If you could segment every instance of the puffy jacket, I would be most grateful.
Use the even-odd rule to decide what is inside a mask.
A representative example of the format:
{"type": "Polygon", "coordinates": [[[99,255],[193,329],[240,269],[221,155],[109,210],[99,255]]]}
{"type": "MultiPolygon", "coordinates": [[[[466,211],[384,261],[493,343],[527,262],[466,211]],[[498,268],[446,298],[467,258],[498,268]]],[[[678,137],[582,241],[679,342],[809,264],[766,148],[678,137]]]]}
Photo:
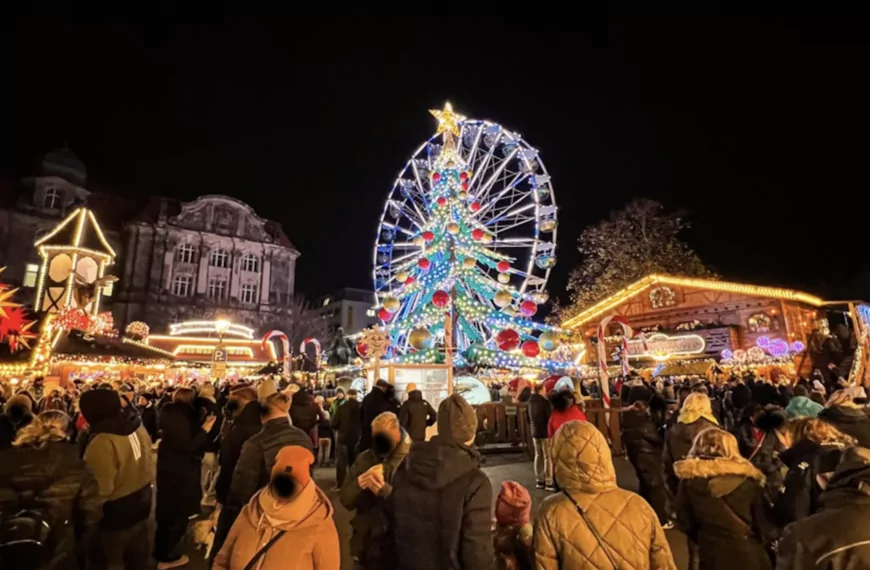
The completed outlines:
{"type": "Polygon", "coordinates": [[[261,405],[257,401],[248,402],[232,421],[221,441],[219,456],[220,467],[215,488],[217,501],[223,505],[226,503],[232,481],[235,468],[239,460],[244,443],[251,437],[259,432],[262,426],[261,421],[261,405]]]}
{"type": "Polygon", "coordinates": [[[848,449],[820,498],[821,507],[818,513],[800,520],[788,526],[778,545],[777,570],[847,570],[870,567],[870,526],[866,522],[870,517],[870,493],[866,490],[870,483],[870,450],[854,447],[848,449]]]}
{"type": "MultiPolygon", "coordinates": [[[[84,462],[79,456],[77,446],[68,443],[56,442],[41,448],[11,448],[0,452],[0,513],[11,513],[29,506],[29,492],[38,510],[45,514],[51,525],[53,542],[48,561],[42,568],[64,570],[79,568],[85,559],[89,540],[93,535],[101,515],[101,500],[97,483],[84,462]]],[[[0,567],[16,568],[14,561],[0,560],[0,567]]]]}
{"type": "Polygon", "coordinates": [[[570,570],[582,568],[592,570],[613,570],[613,564],[601,548],[606,548],[620,568],[635,570],[650,569],[677,570],[670,549],[656,514],[643,498],[618,487],[610,450],[604,436],[589,422],[573,421],[562,426],[553,439],[554,475],[563,492],[549,497],[540,505],[535,525],[533,547],[537,570],[570,570]],[[599,543],[595,531],[600,535],[606,546],[599,543]],[[578,506],[586,514],[585,520],[578,512],[578,506]],[[594,526],[595,532],[587,524],[594,526]]]}
{"type": "Polygon", "coordinates": [[[400,424],[406,430],[413,441],[421,441],[425,440],[427,427],[434,425],[437,419],[437,414],[428,401],[424,400],[420,390],[414,390],[409,393],[408,400],[402,404],[399,414],[400,424]]]}
{"type": "Polygon", "coordinates": [[[863,447],[870,448],[870,417],[867,416],[862,409],[845,406],[832,406],[821,411],[817,417],[831,424],[843,433],[852,437],[863,447]]]}
{"type": "Polygon", "coordinates": [[[543,439],[548,438],[548,425],[552,408],[548,399],[539,394],[532,394],[527,405],[527,409],[529,417],[531,436],[536,439],[543,439]]]}
{"type": "Polygon", "coordinates": [[[243,445],[239,460],[233,473],[231,486],[226,501],[226,506],[231,509],[241,509],[259,489],[267,485],[278,451],[283,447],[296,445],[313,451],[312,441],[306,433],[290,424],[289,418],[284,417],[270,420],[263,424],[260,432],[248,439],[243,445]]]}
{"type": "Polygon", "coordinates": [[[403,464],[394,476],[392,493],[387,502],[386,512],[391,525],[394,542],[391,552],[396,556],[396,569],[401,570],[495,570],[495,562],[491,531],[492,488],[489,479],[480,469],[480,456],[468,446],[446,440],[436,435],[428,442],[414,442],[403,464]]]}

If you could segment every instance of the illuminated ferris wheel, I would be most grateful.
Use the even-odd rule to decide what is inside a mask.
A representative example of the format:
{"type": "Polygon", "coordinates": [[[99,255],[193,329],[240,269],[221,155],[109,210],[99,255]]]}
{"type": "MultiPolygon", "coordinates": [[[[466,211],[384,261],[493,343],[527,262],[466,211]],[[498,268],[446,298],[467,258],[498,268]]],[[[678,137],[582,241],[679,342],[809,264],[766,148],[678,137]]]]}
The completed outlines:
{"type": "MultiPolygon", "coordinates": [[[[459,135],[451,137],[449,152],[467,173],[460,198],[467,206],[471,222],[489,250],[510,260],[510,269],[506,271],[501,266],[481,264],[475,269],[497,287],[509,288],[514,294],[512,304],[494,303],[492,294],[479,294],[477,300],[508,315],[516,315],[524,299],[539,304],[547,301],[546,285],[551,269],[556,261],[555,250],[557,222],[557,208],[549,174],[536,149],[516,133],[489,121],[469,119],[458,116],[459,135]]],[[[390,192],[381,216],[373,256],[373,282],[378,304],[390,296],[403,281],[409,267],[414,267],[426,254],[426,240],[420,235],[438,213],[437,182],[431,175],[437,168],[448,134],[440,132],[421,145],[413,154],[399,174],[390,192]]],[[[420,299],[410,299],[409,307],[422,300],[425,291],[421,290],[420,299]]]]}

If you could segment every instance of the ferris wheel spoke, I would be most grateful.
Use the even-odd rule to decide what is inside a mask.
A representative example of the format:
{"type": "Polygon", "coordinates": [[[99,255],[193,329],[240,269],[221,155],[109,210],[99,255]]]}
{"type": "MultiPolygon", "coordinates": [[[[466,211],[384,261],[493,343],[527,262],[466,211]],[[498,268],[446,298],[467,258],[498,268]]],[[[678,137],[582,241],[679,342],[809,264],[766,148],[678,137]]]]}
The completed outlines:
{"type": "Polygon", "coordinates": [[[469,194],[475,198],[477,198],[482,189],[481,181],[490,167],[490,162],[492,162],[496,149],[494,145],[482,157],[479,164],[474,164],[470,162],[477,157],[469,155],[469,164],[472,168],[472,175],[469,184],[470,189],[469,194]]]}
{"type": "Polygon", "coordinates": [[[523,206],[518,206],[529,199],[529,193],[525,192],[521,192],[519,197],[508,204],[500,208],[493,208],[491,211],[491,215],[486,220],[482,220],[483,225],[488,225],[502,219],[504,219],[514,215],[517,215],[537,206],[535,203],[530,203],[523,206]]]}
{"type": "Polygon", "coordinates": [[[527,217],[523,217],[513,221],[508,225],[498,226],[497,230],[500,232],[508,231],[521,226],[530,222],[537,222],[536,218],[533,216],[529,216],[527,217]]]}
{"type": "Polygon", "coordinates": [[[478,212],[476,217],[480,218],[500,200],[515,188],[517,184],[521,183],[528,175],[523,173],[508,174],[511,178],[510,182],[507,182],[502,190],[492,198],[488,198],[490,191],[498,180],[498,176],[502,173],[507,166],[508,161],[506,160],[499,165],[499,169],[496,170],[487,182],[485,189],[475,198],[480,202],[486,202],[478,212]]]}
{"type": "Polygon", "coordinates": [[[405,208],[404,209],[403,204],[393,199],[389,200],[390,205],[398,210],[400,214],[404,215],[413,225],[420,229],[422,229],[424,223],[422,217],[418,218],[415,216],[405,208]]]}
{"type": "MultiPolygon", "coordinates": [[[[468,151],[465,155],[465,159],[466,163],[470,165],[473,164],[474,159],[477,152],[482,135],[483,129],[481,126],[475,125],[476,131],[474,139],[471,146],[468,151]]],[[[468,124],[468,128],[475,128],[469,125],[468,124]]],[[[460,142],[465,139],[460,138],[460,142]]],[[[472,182],[474,177],[472,175],[472,182]]],[[[464,128],[463,131],[464,134],[464,128]]]]}

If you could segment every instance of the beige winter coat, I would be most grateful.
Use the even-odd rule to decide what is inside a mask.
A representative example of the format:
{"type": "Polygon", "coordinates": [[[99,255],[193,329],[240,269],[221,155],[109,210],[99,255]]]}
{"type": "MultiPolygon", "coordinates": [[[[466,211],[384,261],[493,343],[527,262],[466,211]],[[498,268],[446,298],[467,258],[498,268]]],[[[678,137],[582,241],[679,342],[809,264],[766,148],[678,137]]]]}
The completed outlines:
{"type": "MultiPolygon", "coordinates": [[[[553,440],[553,457],[555,476],[558,483],[579,505],[599,534],[619,570],[667,569],[677,570],[663,530],[653,509],[639,495],[618,488],[610,450],[602,434],[588,422],[572,421],[560,427],[553,440]]],[[[549,497],[541,505],[534,531],[534,551],[537,570],[613,570],[614,566],[570,499],[563,492],[549,497]]]]}

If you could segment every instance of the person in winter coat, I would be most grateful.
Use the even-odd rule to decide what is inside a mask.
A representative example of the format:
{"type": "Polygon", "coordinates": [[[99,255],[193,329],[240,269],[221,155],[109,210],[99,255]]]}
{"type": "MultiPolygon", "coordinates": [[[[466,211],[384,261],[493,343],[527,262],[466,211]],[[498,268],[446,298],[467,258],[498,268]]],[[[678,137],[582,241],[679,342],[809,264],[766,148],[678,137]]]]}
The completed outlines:
{"type": "Polygon", "coordinates": [[[370,393],[365,396],[362,402],[362,421],[360,439],[358,446],[357,453],[361,453],[369,449],[372,444],[372,433],[371,428],[374,418],[385,412],[391,412],[398,415],[399,411],[399,405],[395,398],[395,392],[393,386],[384,380],[380,379],[375,384],[370,393]]]}
{"type": "Polygon", "coordinates": [[[333,517],[333,508],[328,498],[316,485],[310,476],[310,470],[315,458],[309,449],[294,445],[281,448],[276,455],[268,486],[258,491],[242,510],[212,566],[213,570],[244,570],[249,567],[258,570],[340,570],[340,545],[333,517]]]}
{"type": "Polygon", "coordinates": [[[103,503],[103,514],[91,554],[91,563],[97,568],[118,568],[150,570],[153,565],[151,548],[153,532],[149,525],[153,495],[154,464],[151,440],[139,417],[128,408],[122,408],[120,396],[112,390],[92,390],[82,394],[79,404],[81,412],[89,425],[89,433],[81,442],[84,447],[84,459],[97,481],[103,503]]]}
{"type": "Polygon", "coordinates": [[[787,421],[784,411],[779,406],[769,405],[763,408],[756,404],[748,407],[743,411],[745,415],[737,429],[738,446],[742,456],[747,459],[764,474],[767,497],[771,503],[781,490],[785,468],[779,455],[791,446],[791,436],[787,427],[787,421]]]}
{"type": "Polygon", "coordinates": [[[629,398],[630,407],[622,410],[622,439],[629,460],[636,471],[639,483],[639,493],[652,506],[659,518],[660,523],[666,528],[672,528],[670,500],[665,482],[662,457],[664,448],[664,440],[653,421],[648,408],[648,399],[653,395],[648,391],[644,392],[633,388],[629,398]]]}
{"type": "Polygon", "coordinates": [[[533,548],[537,570],[567,570],[571,569],[608,570],[616,568],[677,570],[663,530],[653,509],[639,495],[618,488],[610,449],[603,435],[590,422],[572,421],[562,426],[553,439],[553,456],[556,482],[563,491],[545,499],[539,508],[534,530],[533,548]]]}
{"type": "Polygon", "coordinates": [[[790,420],[802,417],[808,417],[815,418],[825,407],[810,399],[808,390],[803,386],[798,385],[794,389],[794,396],[790,401],[788,405],[785,409],[785,413],[790,420]]]}
{"type": "Polygon", "coordinates": [[[329,410],[330,419],[335,416],[339,407],[345,403],[346,398],[346,394],[345,389],[339,388],[335,390],[335,395],[330,405],[329,410]]]}
{"type": "Polygon", "coordinates": [[[4,407],[3,412],[0,416],[0,450],[11,447],[17,436],[18,431],[30,423],[33,418],[33,400],[25,394],[18,394],[9,398],[4,407]]]}
{"type": "Polygon", "coordinates": [[[301,389],[293,394],[289,414],[293,425],[308,434],[314,448],[318,445],[318,425],[323,416],[320,408],[315,401],[311,393],[303,389],[301,389]]]}
{"type": "Polygon", "coordinates": [[[361,412],[361,406],[357,398],[358,394],[355,389],[349,389],[345,401],[330,418],[330,425],[336,433],[336,474],[337,488],[341,487],[345,480],[346,470],[356,461],[356,447],[360,438],[362,421],[361,412]]]}
{"type": "Polygon", "coordinates": [[[477,433],[477,416],[475,410],[459,394],[453,394],[439,404],[437,424],[439,433],[429,441],[413,443],[404,463],[395,474],[392,491],[386,509],[393,539],[391,552],[396,558],[394,568],[398,570],[495,570],[495,563],[491,531],[492,488],[489,479],[480,469],[480,455],[471,448],[477,433]]]}
{"type": "Polygon", "coordinates": [[[547,433],[548,438],[552,438],[561,426],[566,422],[575,420],[584,421],[588,421],[587,417],[580,407],[576,404],[576,397],[573,391],[567,388],[564,388],[558,391],[550,391],[549,398],[552,405],[552,411],[548,423],[547,433]]]}
{"type": "Polygon", "coordinates": [[[234,471],[239,459],[243,445],[248,439],[259,432],[262,426],[261,421],[261,405],[258,401],[256,391],[249,386],[243,385],[232,388],[227,401],[224,426],[220,445],[219,458],[220,467],[215,490],[217,502],[221,505],[225,504],[230,488],[234,471]]]}
{"type": "Polygon", "coordinates": [[[854,438],[861,447],[870,448],[870,419],[864,411],[861,405],[855,403],[850,393],[846,390],[839,390],[831,395],[826,404],[825,409],[821,411],[817,417],[831,424],[841,432],[854,438]]]}
{"type": "Polygon", "coordinates": [[[410,437],[401,427],[395,413],[385,412],[375,418],[371,426],[373,442],[372,448],[361,453],[352,466],[339,492],[339,500],[346,509],[356,511],[351,523],[352,533],[350,544],[352,556],[364,570],[374,570],[391,567],[387,562],[390,553],[389,529],[384,511],[384,503],[392,492],[394,476],[408,453],[411,443],[410,437]]]}
{"type": "Polygon", "coordinates": [[[713,427],[718,427],[718,422],[713,415],[710,400],[704,393],[690,393],[683,403],[675,423],[667,432],[663,454],[665,481],[671,494],[675,496],[678,490],[679,480],[674,471],[675,462],[686,458],[693,445],[695,438],[701,431],[713,427]]]}
{"type": "Polygon", "coordinates": [[[866,491],[870,484],[870,450],[855,446],[846,450],[837,468],[828,481],[820,497],[819,511],[788,526],[778,544],[776,570],[814,570],[822,568],[836,570],[870,568],[870,527],[865,523],[870,517],[870,494],[866,491]]]}
{"type": "MultiPolygon", "coordinates": [[[[102,502],[96,480],[79,456],[77,447],[69,442],[70,418],[62,411],[47,411],[37,417],[19,431],[12,448],[0,451],[0,513],[4,513],[3,520],[22,510],[33,509],[50,527],[49,541],[37,555],[31,550],[22,550],[12,545],[0,545],[0,568],[21,569],[70,570],[87,568],[87,552],[102,514],[102,502]]],[[[12,522],[0,522],[0,529],[12,522]]]]}
{"type": "Polygon", "coordinates": [[[847,448],[855,443],[853,438],[840,432],[830,424],[816,418],[800,418],[792,427],[793,445],[779,456],[788,469],[781,491],[775,498],[773,510],[775,522],[781,527],[816,513],[820,507],[820,498],[826,484],[835,470],[847,448]]]}
{"type": "Polygon", "coordinates": [[[156,442],[158,438],[157,417],[157,409],[154,403],[155,399],[154,395],[150,393],[144,393],[139,395],[137,399],[140,416],[143,425],[151,438],[152,442],[156,442]]]}
{"type": "Polygon", "coordinates": [[[157,455],[157,486],[156,517],[157,525],[154,548],[159,570],[181,566],[188,562],[187,556],[182,554],[183,542],[189,517],[200,513],[201,496],[201,461],[210,431],[215,421],[214,415],[201,422],[194,407],[195,393],[191,388],[177,388],[173,394],[173,401],[163,406],[158,415],[158,425],[161,437],[157,455]]]}
{"type": "Polygon", "coordinates": [[[773,567],[764,545],[772,539],[773,529],[765,517],[764,474],[741,455],[734,435],[718,428],[708,428],[698,434],[687,458],[674,464],[674,470],[680,482],[676,508],[678,524],[692,544],[697,545],[697,551],[690,549],[690,556],[698,556],[698,570],[724,570],[743,569],[764,570],[773,567]]]}
{"type": "Polygon", "coordinates": [[[412,441],[424,441],[426,437],[426,429],[435,424],[437,418],[437,414],[428,401],[424,400],[421,391],[417,389],[416,384],[408,383],[406,390],[409,399],[401,405],[399,416],[401,426],[407,431],[412,441]]]}
{"type": "Polygon", "coordinates": [[[534,469],[537,489],[555,490],[553,483],[552,463],[550,456],[548,426],[552,408],[550,402],[544,395],[545,390],[542,382],[535,386],[534,394],[531,395],[526,409],[529,416],[530,430],[534,445],[534,469]]]}
{"type": "Polygon", "coordinates": [[[534,566],[531,548],[533,529],[530,523],[531,517],[531,498],[527,489],[515,481],[504,481],[496,498],[495,513],[495,524],[493,532],[493,546],[496,558],[498,570],[532,570],[534,566]]]}
{"type": "Polygon", "coordinates": [[[194,404],[201,422],[210,416],[216,418],[209,432],[203,452],[201,468],[202,507],[214,507],[216,503],[216,492],[217,474],[219,466],[217,456],[220,445],[220,436],[223,420],[222,411],[216,400],[214,386],[207,382],[200,386],[198,395],[194,404]]]}

